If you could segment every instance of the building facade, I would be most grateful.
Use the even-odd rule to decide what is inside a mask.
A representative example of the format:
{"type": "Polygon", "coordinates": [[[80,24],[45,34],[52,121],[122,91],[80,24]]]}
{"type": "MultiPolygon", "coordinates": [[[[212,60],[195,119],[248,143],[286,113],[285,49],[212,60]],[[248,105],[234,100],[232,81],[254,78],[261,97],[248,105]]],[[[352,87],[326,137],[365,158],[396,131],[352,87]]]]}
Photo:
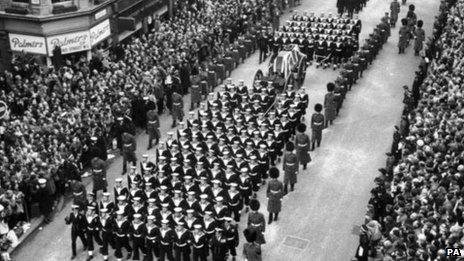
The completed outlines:
{"type": "Polygon", "coordinates": [[[0,5],[0,69],[8,69],[12,59],[16,54],[25,53],[35,56],[36,60],[44,64],[50,64],[54,49],[59,46],[61,50],[61,54],[66,57],[79,57],[84,55],[90,58],[93,50],[102,48],[106,49],[113,44],[123,40],[141,30],[147,30],[155,17],[169,12],[169,0],[1,0],[0,5]]]}

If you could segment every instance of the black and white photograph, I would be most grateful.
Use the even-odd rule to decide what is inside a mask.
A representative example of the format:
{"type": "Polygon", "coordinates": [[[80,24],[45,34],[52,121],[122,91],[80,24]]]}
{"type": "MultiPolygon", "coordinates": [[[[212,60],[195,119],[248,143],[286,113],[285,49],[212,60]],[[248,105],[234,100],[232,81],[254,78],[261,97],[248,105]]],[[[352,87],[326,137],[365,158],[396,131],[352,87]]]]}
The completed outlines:
{"type": "Polygon", "coordinates": [[[464,0],[0,0],[0,261],[410,261],[464,261],[464,0]]]}

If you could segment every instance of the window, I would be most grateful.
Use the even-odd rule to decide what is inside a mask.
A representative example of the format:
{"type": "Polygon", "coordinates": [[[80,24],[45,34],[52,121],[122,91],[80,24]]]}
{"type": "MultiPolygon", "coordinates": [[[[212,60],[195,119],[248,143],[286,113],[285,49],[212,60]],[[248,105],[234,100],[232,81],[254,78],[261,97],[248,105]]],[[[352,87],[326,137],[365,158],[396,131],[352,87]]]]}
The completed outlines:
{"type": "Polygon", "coordinates": [[[28,4],[30,1],[31,0],[13,0],[13,2],[20,3],[24,3],[28,4]]]}
{"type": "Polygon", "coordinates": [[[64,2],[69,2],[72,0],[52,0],[52,2],[51,0],[52,4],[54,4],[64,2]]]}

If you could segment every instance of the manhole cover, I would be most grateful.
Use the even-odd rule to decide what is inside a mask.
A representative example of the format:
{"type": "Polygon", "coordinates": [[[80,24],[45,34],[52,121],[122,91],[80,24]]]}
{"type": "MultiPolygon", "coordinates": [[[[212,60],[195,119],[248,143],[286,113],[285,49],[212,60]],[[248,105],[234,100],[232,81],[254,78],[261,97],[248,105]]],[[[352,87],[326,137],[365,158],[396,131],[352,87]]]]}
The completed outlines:
{"type": "Polygon", "coordinates": [[[287,246],[300,249],[304,249],[308,246],[309,242],[308,240],[298,238],[290,236],[287,236],[284,241],[283,244],[287,246]]]}

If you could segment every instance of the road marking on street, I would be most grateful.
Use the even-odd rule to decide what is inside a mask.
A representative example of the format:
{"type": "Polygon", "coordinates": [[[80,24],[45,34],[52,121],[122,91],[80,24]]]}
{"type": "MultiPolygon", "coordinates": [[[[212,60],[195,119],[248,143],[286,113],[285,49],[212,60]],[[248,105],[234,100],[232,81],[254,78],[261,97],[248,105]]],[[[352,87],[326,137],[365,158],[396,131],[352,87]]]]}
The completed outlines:
{"type": "Polygon", "coordinates": [[[283,245],[300,250],[303,250],[307,248],[309,244],[309,240],[292,236],[287,236],[283,241],[283,245]]]}

